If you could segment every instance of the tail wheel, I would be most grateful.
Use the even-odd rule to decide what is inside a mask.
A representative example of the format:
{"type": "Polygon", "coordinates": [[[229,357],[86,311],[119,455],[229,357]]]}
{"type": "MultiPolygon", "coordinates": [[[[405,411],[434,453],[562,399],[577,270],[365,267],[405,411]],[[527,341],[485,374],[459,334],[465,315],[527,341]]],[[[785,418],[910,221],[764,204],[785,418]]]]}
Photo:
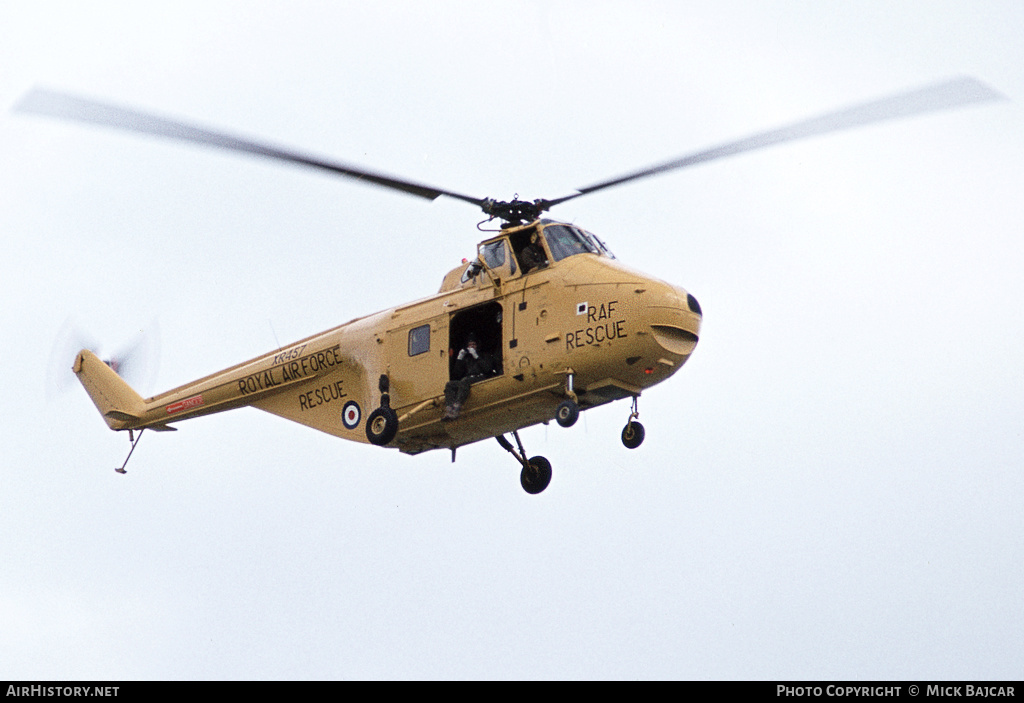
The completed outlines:
{"type": "Polygon", "coordinates": [[[529,459],[529,466],[523,468],[521,472],[521,482],[522,486],[527,493],[533,494],[537,494],[541,492],[549,485],[552,475],[552,470],[550,462],[544,456],[537,456],[529,459]]]}
{"type": "Polygon", "coordinates": [[[565,399],[557,407],[555,417],[558,424],[563,427],[570,427],[575,424],[579,416],[580,409],[577,403],[570,399],[565,399]]]}
{"type": "Polygon", "coordinates": [[[622,442],[627,448],[634,449],[640,446],[644,440],[645,436],[645,430],[642,424],[636,421],[630,421],[624,428],[621,434],[621,438],[622,442]]]}
{"type": "Polygon", "coordinates": [[[372,412],[366,422],[366,435],[371,444],[380,446],[388,444],[395,438],[398,430],[398,418],[396,412],[389,407],[380,407],[372,412]]]}

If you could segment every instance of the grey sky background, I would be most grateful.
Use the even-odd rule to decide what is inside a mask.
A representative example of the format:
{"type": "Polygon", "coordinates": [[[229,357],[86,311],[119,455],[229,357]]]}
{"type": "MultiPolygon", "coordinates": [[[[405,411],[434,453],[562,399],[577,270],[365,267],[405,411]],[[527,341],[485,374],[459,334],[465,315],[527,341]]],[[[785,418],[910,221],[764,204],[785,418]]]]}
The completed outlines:
{"type": "Polygon", "coordinates": [[[1017,2],[886,2],[844,3],[232,3],[3,3],[0,10],[0,226],[6,253],[1,280],[4,382],[0,402],[0,677],[17,679],[412,678],[1006,679],[1024,671],[1023,631],[1024,297],[1024,114],[1024,6],[1017,2]],[[599,234],[624,262],[691,290],[706,313],[700,345],[687,367],[639,401],[648,440],[632,453],[618,441],[630,407],[623,401],[584,414],[575,427],[541,426],[522,433],[528,452],[550,458],[555,478],[539,497],[521,491],[516,463],[494,442],[413,457],[342,441],[249,408],[182,424],[177,433],[145,435],[124,477],[113,472],[129,450],[126,437],[109,431],[78,385],[55,397],[47,385],[56,340],[75,325],[110,352],[146,333],[160,342],[159,369],[138,391],[159,392],[363,314],[432,294],[446,271],[474,251],[480,214],[459,201],[428,202],[287,166],[129,134],[11,113],[9,108],[33,85],[71,91],[294,147],[477,196],[551,198],[639,167],[847,105],[960,75],[982,79],[1010,100],[810,140],[720,161],[577,199],[551,212],[599,234]]]}

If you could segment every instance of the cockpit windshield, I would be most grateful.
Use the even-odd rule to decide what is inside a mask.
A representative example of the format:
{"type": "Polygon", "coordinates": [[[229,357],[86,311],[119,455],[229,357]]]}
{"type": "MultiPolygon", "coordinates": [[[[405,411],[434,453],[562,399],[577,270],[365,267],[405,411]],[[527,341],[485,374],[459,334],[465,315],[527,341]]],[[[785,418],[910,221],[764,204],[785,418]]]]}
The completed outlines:
{"type": "Polygon", "coordinates": [[[593,234],[584,230],[580,230],[584,236],[591,238],[603,253],[605,255],[613,259],[617,257],[610,251],[603,241],[593,234]]]}
{"type": "Polygon", "coordinates": [[[554,260],[559,261],[569,256],[584,253],[591,253],[615,258],[599,239],[589,233],[574,226],[559,224],[552,224],[544,227],[543,233],[554,260]]]}

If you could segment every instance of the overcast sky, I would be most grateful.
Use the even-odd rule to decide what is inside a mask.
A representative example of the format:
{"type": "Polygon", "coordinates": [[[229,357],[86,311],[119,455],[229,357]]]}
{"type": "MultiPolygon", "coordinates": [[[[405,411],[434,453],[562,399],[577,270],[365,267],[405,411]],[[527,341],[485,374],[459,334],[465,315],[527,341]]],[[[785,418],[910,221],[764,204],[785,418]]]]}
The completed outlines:
{"type": "Polygon", "coordinates": [[[1024,5],[1018,2],[839,2],[238,3],[202,1],[164,4],[13,2],[0,4],[0,228],[3,238],[0,517],[0,679],[397,678],[1019,679],[1023,667],[1024,321],[1024,111],[1024,5]],[[741,155],[573,200],[551,213],[599,234],[625,263],[687,288],[706,314],[700,344],[686,368],[639,399],[647,442],[630,452],[618,440],[630,408],[624,401],[585,413],[572,429],[541,425],[521,433],[529,454],[549,457],[555,478],[538,497],[522,492],[516,462],[493,441],[415,457],[343,441],[249,408],[181,424],[176,434],[146,434],[123,477],[113,472],[128,452],[126,436],[109,431],[78,384],[54,393],[47,374],[68,373],[74,351],[59,351],[74,327],[112,352],[144,334],[159,342],[159,367],[137,385],[144,395],[162,391],[356,317],[435,292],[445,272],[474,251],[481,214],[457,200],[428,202],[290,166],[9,111],[33,85],[74,92],[279,143],[481,197],[552,198],[633,169],[843,106],[960,75],[976,76],[1010,99],[741,155]]]}

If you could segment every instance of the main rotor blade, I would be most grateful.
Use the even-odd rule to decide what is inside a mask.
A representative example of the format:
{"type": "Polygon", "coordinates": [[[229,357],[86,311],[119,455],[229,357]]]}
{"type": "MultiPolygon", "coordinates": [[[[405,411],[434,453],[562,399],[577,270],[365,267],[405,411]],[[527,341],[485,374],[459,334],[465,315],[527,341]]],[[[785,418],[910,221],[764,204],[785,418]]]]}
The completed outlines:
{"type": "Polygon", "coordinates": [[[63,93],[37,88],[27,93],[14,107],[15,111],[73,120],[163,137],[271,158],[324,170],[431,200],[443,195],[483,207],[485,200],[368,170],[362,168],[267,144],[251,141],[177,121],[163,118],[138,111],[63,93]]]}
{"type": "Polygon", "coordinates": [[[783,143],[880,122],[943,110],[970,104],[1007,98],[974,78],[963,77],[854,106],[694,153],[579,189],[577,193],[544,203],[549,207],[600,190],[653,175],[783,143]]]}

